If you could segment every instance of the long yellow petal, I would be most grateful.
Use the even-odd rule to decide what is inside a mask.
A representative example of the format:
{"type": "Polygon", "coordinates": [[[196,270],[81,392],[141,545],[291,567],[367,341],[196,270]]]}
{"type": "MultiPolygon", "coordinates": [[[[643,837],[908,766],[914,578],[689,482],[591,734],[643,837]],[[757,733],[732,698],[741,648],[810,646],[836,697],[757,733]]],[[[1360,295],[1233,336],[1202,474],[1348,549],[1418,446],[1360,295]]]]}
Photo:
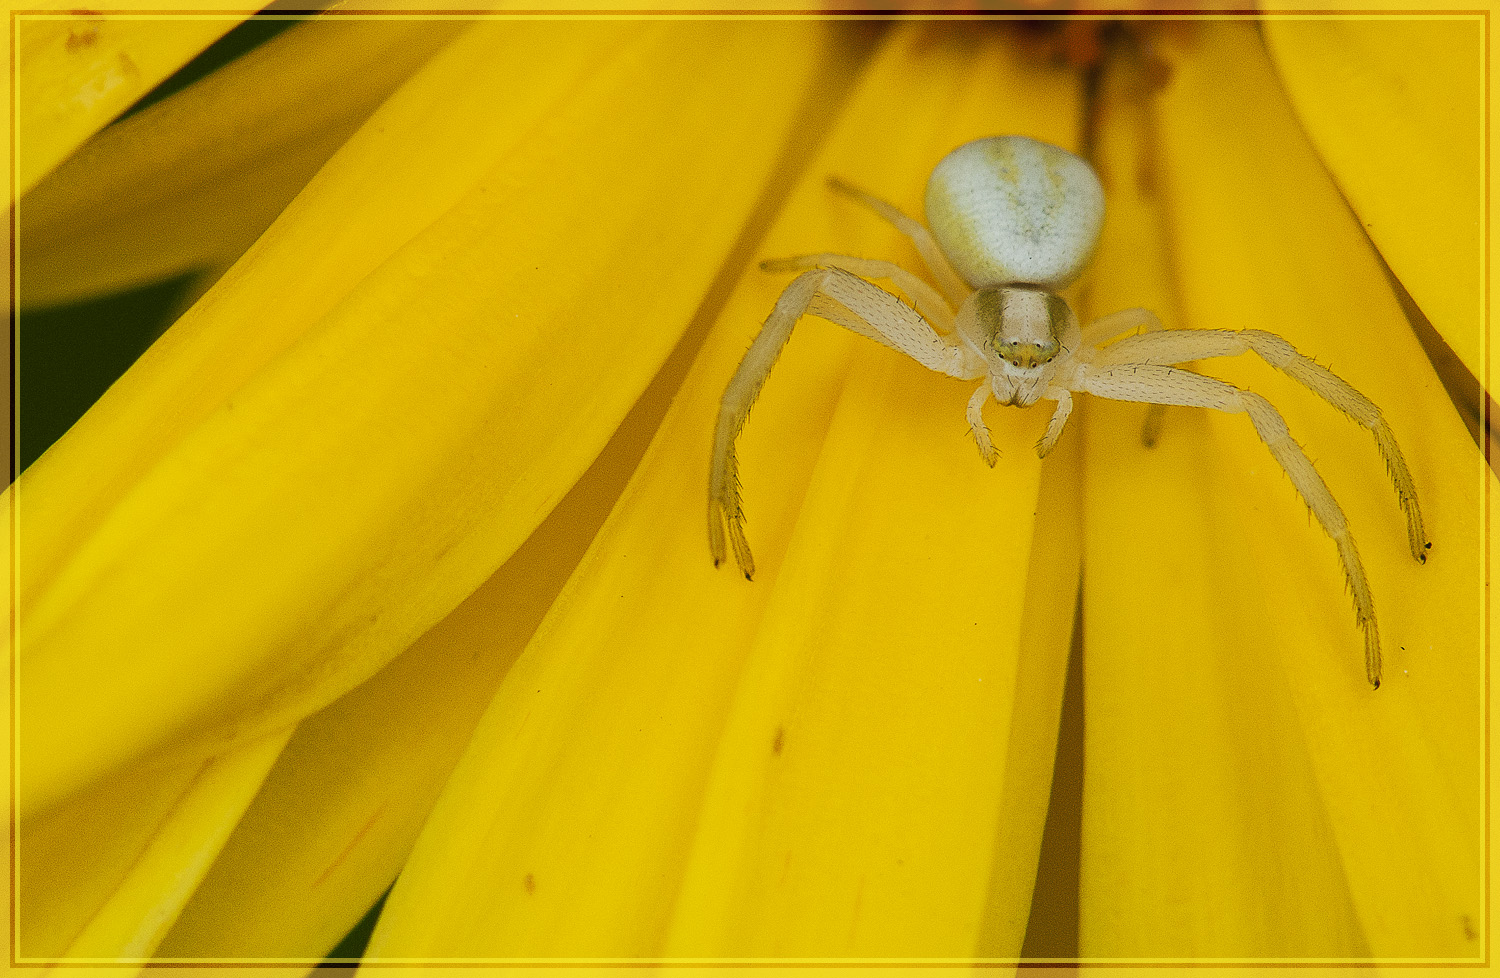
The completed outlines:
{"type": "Polygon", "coordinates": [[[484,708],[608,514],[665,411],[676,386],[655,381],[596,462],[508,562],[468,599],[375,677],[303,722],[217,861],[157,951],[158,959],[321,959],[355,925],[398,874],[440,790],[465,747],[484,708]]]}
{"type": "MultiPolygon", "coordinates": [[[[671,955],[710,957],[842,956],[967,957],[977,952],[993,861],[1012,857],[1034,877],[1041,822],[1020,853],[995,852],[1002,811],[1018,801],[1045,811],[1047,780],[1027,782],[1024,799],[1007,798],[1006,737],[1034,725],[1029,711],[1051,718],[1053,739],[1062,688],[1056,683],[1051,701],[1017,702],[1019,644],[1041,465],[1032,448],[1041,409],[1023,417],[994,412],[1001,463],[989,471],[962,433],[959,406],[971,388],[934,376],[900,355],[867,344],[855,355],[735,695],[710,776],[667,949],[671,955]]],[[[1066,72],[1042,70],[1024,56],[1013,38],[993,30],[977,50],[916,40],[888,52],[905,107],[903,141],[926,152],[905,169],[880,178],[858,174],[860,185],[904,187],[907,213],[920,213],[918,195],[927,171],[949,149],[980,135],[1015,132],[1073,145],[1080,125],[1077,79],[1066,72]],[[921,88],[900,72],[928,75],[921,88]]],[[[895,94],[869,91],[807,183],[815,196],[824,173],[843,173],[871,137],[852,128],[862,106],[873,121],[895,94]]],[[[1011,890],[1010,929],[992,950],[1007,958],[1019,953],[1031,890],[1024,884],[1011,890]]],[[[1051,662],[1065,666],[1071,604],[1067,596],[1045,612],[1065,620],[1051,662]]],[[[786,224],[815,225],[793,209],[786,224]]],[[[755,419],[745,438],[765,438],[755,419]]]]}
{"type": "Polygon", "coordinates": [[[450,209],[530,132],[594,61],[604,59],[623,35],[606,30],[567,30],[521,24],[502,34],[482,33],[447,51],[401,89],[324,169],[242,261],[119,380],[53,450],[28,469],[21,480],[26,506],[22,527],[27,567],[19,582],[24,607],[138,479],[237,390],[291,348],[363,280],[450,209]],[[481,70],[493,58],[524,72],[530,82],[517,88],[509,75],[481,70]],[[268,296],[274,298],[274,315],[267,315],[268,296]]]}
{"type": "MultiPolygon", "coordinates": [[[[1251,27],[1209,23],[1164,48],[1173,73],[1159,103],[1160,142],[1147,185],[1162,187],[1184,327],[1270,328],[1338,371],[1383,407],[1412,465],[1434,546],[1426,567],[1408,555],[1403,521],[1369,439],[1330,407],[1259,363],[1209,360],[1200,369],[1262,392],[1281,408],[1348,514],[1374,589],[1386,656],[1385,683],[1374,693],[1362,679],[1360,643],[1331,548],[1243,417],[1171,410],[1154,452],[1138,445],[1139,408],[1104,406],[1092,423],[1086,523],[1088,694],[1081,948],[1086,957],[1463,958],[1477,955],[1480,914],[1481,692],[1479,502],[1488,474],[1389,290],[1377,259],[1301,133],[1251,27]]],[[[1161,300],[1167,286],[1132,289],[1141,248],[1125,261],[1107,245],[1096,286],[1117,305],[1161,300]]]]}
{"type": "Polygon", "coordinates": [[[39,817],[21,821],[17,834],[18,955],[33,958],[62,955],[128,873],[158,826],[170,818],[173,806],[184,797],[202,766],[189,764],[151,772],[148,778],[135,769],[79,795],[39,817]],[[93,845],[92,858],[85,865],[75,857],[81,846],[107,832],[111,838],[106,846],[93,845]],[[150,786],[142,791],[143,780],[150,786]]]}
{"type": "MultiPolygon", "coordinates": [[[[1086,500],[1086,698],[1081,951],[1086,957],[1144,957],[1357,954],[1361,938],[1317,802],[1299,776],[1304,766],[1283,698],[1272,699],[1257,644],[1265,642],[1262,607],[1236,598],[1254,586],[1215,522],[1235,506],[1214,507],[1202,462],[1219,450],[1203,412],[1175,409],[1162,418],[1162,435],[1153,450],[1141,445],[1147,408],[1095,399],[1086,420],[1089,460],[1086,500]]],[[[1114,71],[1104,93],[1099,156],[1110,212],[1090,291],[1093,316],[1136,305],[1152,308],[1171,326],[1181,319],[1164,228],[1163,181],[1168,164],[1150,141],[1145,105],[1151,94],[1141,73],[1114,71]]]]}
{"type": "MultiPolygon", "coordinates": [[[[384,911],[367,958],[916,954],[968,957],[1014,908],[1015,896],[991,892],[991,861],[1007,799],[1006,742],[1012,732],[1017,656],[1041,467],[1030,448],[1044,417],[996,419],[1005,458],[991,472],[962,432],[966,389],[825,323],[808,320],[785,352],[740,443],[759,569],[753,584],[710,563],[702,525],[710,428],[725,381],[786,279],[750,271],[735,294],[623,502],[501,689],[437,806],[384,911]]],[[[930,166],[965,139],[1019,129],[1068,143],[1077,129],[1077,81],[1063,72],[1023,68],[1003,34],[927,27],[902,30],[877,60],[761,251],[769,257],[829,249],[915,261],[911,249],[876,219],[826,190],[833,173],[892,196],[913,212],[930,166]]],[[[1062,682],[1040,682],[1055,702],[1026,705],[1055,720],[1062,682]]],[[[1047,786],[1016,774],[1031,787],[1036,838],[1047,786]]],[[[1019,947],[1018,932],[991,939],[1019,947]]]]}
{"type": "Polygon", "coordinates": [[[1011,723],[1007,736],[1004,778],[988,876],[988,890],[975,943],[968,954],[977,958],[1013,960],[1021,955],[1042,868],[1039,859],[1059,747],[1059,726],[1074,630],[1082,567],[1083,432],[1076,430],[1053,450],[1042,472],[1020,630],[1011,723]]]}
{"type": "Polygon", "coordinates": [[[16,20],[17,77],[15,131],[18,147],[18,194],[24,194],[89,138],[182,65],[236,25],[243,16],[225,15],[184,18],[72,12],[20,15],[16,20]]]}
{"type": "Polygon", "coordinates": [[[20,796],[23,810],[41,808],[111,768],[177,741],[172,757],[216,751],[311,712],[370,675],[476,588],[520,543],[592,460],[671,348],[754,201],[786,133],[806,77],[771,64],[817,55],[816,31],[787,25],[530,22],[482,25],[427,66],[330,166],[275,229],[142,360],[20,484],[21,554],[20,796]],[[371,224],[384,230],[379,241],[345,245],[357,268],[331,271],[307,239],[346,240],[371,224]],[[526,137],[471,136],[470,129],[537,116],[547,115],[526,137]],[[400,122],[403,144],[430,129],[434,141],[395,155],[373,153],[400,122]],[[538,65],[543,91],[514,90],[516,61],[538,65]],[[306,215],[333,202],[328,221],[291,246],[306,215]],[[358,263],[377,261],[391,255],[358,285],[358,263]],[[491,155],[449,159],[477,144],[491,155]]]}
{"type": "Polygon", "coordinates": [[[191,86],[104,131],[42,181],[20,201],[18,294],[24,306],[58,304],[157,281],[197,268],[224,269],[258,237],[313,174],[395,88],[460,31],[462,21],[336,20],[300,24],[191,86]]]}
{"type": "MultiPolygon", "coordinates": [[[[1485,129],[1483,20],[1476,15],[1361,18],[1343,15],[1317,18],[1272,17],[1263,24],[1267,42],[1300,120],[1381,254],[1439,332],[1477,378],[1485,380],[1482,339],[1484,249],[1482,148],[1485,129]]],[[[1492,383],[1500,362],[1492,346],[1488,366],[1492,383]]]]}
{"type": "Polygon", "coordinates": [[[87,792],[21,827],[17,862],[21,870],[17,913],[18,958],[63,959],[76,963],[149,957],[213,861],[292,733],[286,729],[208,763],[167,773],[143,767],[98,790],[87,792]]]}

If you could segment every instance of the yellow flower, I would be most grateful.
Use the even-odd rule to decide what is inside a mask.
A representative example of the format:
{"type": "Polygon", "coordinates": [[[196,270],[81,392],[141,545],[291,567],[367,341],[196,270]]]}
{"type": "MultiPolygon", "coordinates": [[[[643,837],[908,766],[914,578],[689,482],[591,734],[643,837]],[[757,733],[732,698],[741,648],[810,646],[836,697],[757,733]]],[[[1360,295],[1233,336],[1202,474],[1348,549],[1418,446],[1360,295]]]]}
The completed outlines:
{"type": "MultiPolygon", "coordinates": [[[[1094,74],[1040,57],[1037,34],[1004,23],[500,20],[407,30],[407,62],[384,34],[329,65],[381,65],[393,91],[238,261],[19,482],[18,957],[25,960],[318,960],[376,904],[368,957],[385,961],[584,959],[1013,959],[1022,954],[1118,960],[1478,960],[1484,932],[1480,505],[1493,479],[1403,313],[1380,256],[1405,280],[1400,247],[1361,229],[1360,173],[1319,160],[1317,110],[1332,98],[1302,66],[1338,22],[1281,20],[1271,30],[1295,109],[1252,22],[1145,25],[1114,37],[1094,74]],[[1372,693],[1333,550],[1244,418],[1170,408],[1144,446],[1145,406],[1088,400],[1045,463],[1032,452],[1046,409],[991,413],[1000,464],[982,464],[962,422],[967,389],[825,321],[800,325],[739,443],[756,581],[711,566],[703,531],[709,438],[719,394],[786,279],[758,272],[758,259],[828,251],[919,262],[899,234],[825,186],[837,174],[919,215],[924,175],[953,146],[1003,132],[1091,152],[1111,208],[1095,266],[1071,300],[1084,318],[1144,304],[1178,328],[1269,328],[1336,370],[1384,408],[1412,465],[1435,551],[1418,566],[1374,447],[1347,419],[1262,363],[1210,360],[1200,368],[1270,396],[1344,505],[1376,593],[1387,681],[1372,693]],[[1082,781],[1076,915],[1049,941],[1044,827],[1064,828],[1067,785],[1052,785],[1070,647],[1081,648],[1082,781]]],[[[211,132],[261,79],[240,63],[135,117],[136,157],[108,129],[79,154],[116,175],[98,184],[74,161],[49,178],[94,191],[151,175],[154,139],[187,146],[183,118],[211,132]]],[[[78,260],[31,266],[40,284],[74,296],[233,257],[239,237],[211,234],[136,268],[78,275],[78,260]]],[[[1477,19],[1379,21],[1388,30],[1479,68],[1477,19]]],[[[1438,268],[1412,294],[1446,337],[1474,329],[1438,268]]],[[[286,138],[310,161],[371,110],[352,108],[286,138]]],[[[50,199],[59,242],[74,217],[45,179],[19,206],[24,300],[28,201],[50,199]]],[[[1445,198],[1479,206],[1477,171],[1431,174],[1445,198]]],[[[348,43],[324,25],[294,28],[278,44],[348,43]]],[[[1478,268],[1478,237],[1445,253],[1478,268]]]]}

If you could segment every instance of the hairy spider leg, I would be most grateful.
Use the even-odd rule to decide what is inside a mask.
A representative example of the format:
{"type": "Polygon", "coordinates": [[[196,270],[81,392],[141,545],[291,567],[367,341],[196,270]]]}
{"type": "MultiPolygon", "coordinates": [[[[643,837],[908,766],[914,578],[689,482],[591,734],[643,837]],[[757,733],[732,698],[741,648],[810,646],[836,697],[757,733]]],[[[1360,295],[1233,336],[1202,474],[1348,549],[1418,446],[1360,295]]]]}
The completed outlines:
{"type": "Polygon", "coordinates": [[[817,315],[905,354],[930,369],[961,379],[976,379],[984,375],[984,365],[956,339],[940,335],[925,318],[895,296],[845,270],[825,267],[803,272],[787,286],[736,370],[722,397],[714,436],[709,485],[709,544],[716,567],[725,558],[725,528],[738,565],[748,580],[754,576],[754,561],[742,527],[744,521],[734,447],[751,408],[798,320],[805,314],[817,315]]]}
{"type": "Polygon", "coordinates": [[[865,279],[888,279],[912,299],[921,315],[941,334],[953,333],[954,313],[940,293],[925,281],[901,266],[886,260],[861,258],[831,253],[820,253],[763,261],[760,265],[761,270],[770,273],[799,271],[819,267],[838,268],[865,279]]]}
{"type": "MultiPolygon", "coordinates": [[[[1139,328],[1146,332],[1163,331],[1165,327],[1155,312],[1142,308],[1130,308],[1097,319],[1083,330],[1083,351],[1089,351],[1119,337],[1124,333],[1139,328]]],[[[1148,448],[1153,448],[1159,438],[1165,414],[1166,405],[1152,404],[1147,407],[1141,430],[1141,444],[1148,448]]]]}
{"type": "Polygon", "coordinates": [[[1259,330],[1182,330],[1138,335],[1124,339],[1095,354],[1095,364],[1171,364],[1254,352],[1267,363],[1287,374],[1373,434],[1407,521],[1409,547],[1413,557],[1423,563],[1430,545],[1425,532],[1413,480],[1393,433],[1376,404],[1325,367],[1298,352],[1292,344],[1275,334],[1259,330]]]}
{"type": "Polygon", "coordinates": [[[1130,308],[1098,318],[1082,329],[1082,349],[1086,351],[1098,347],[1132,330],[1143,329],[1146,333],[1162,331],[1166,331],[1159,317],[1148,309],[1140,308],[1130,308]]]}
{"type": "Polygon", "coordinates": [[[833,190],[862,204],[872,210],[911,240],[922,259],[932,273],[951,306],[960,307],[972,290],[954,270],[928,229],[921,223],[905,214],[893,205],[836,177],[831,177],[828,184],[833,190]]]}
{"type": "Polygon", "coordinates": [[[1079,390],[1114,400],[1211,408],[1228,413],[1246,413],[1264,443],[1282,467],[1324,530],[1336,544],[1355,606],[1356,622],[1364,633],[1367,679],[1377,689],[1380,683],[1381,661],[1376,617],[1368,581],[1343,512],[1313,464],[1292,438],[1282,417],[1263,397],[1216,379],[1179,368],[1136,361],[1112,366],[1084,365],[1079,390]]]}

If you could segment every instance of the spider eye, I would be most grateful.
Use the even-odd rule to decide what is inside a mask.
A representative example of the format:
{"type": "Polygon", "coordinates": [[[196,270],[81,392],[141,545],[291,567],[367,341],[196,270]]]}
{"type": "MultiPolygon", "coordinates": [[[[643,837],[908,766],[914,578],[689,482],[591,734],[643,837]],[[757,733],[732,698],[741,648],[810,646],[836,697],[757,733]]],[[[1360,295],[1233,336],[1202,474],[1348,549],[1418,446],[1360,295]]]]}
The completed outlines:
{"type": "Polygon", "coordinates": [[[1044,342],[1019,341],[996,344],[996,351],[1006,361],[1017,368],[1028,369],[1042,366],[1054,359],[1060,350],[1056,339],[1050,339],[1044,342]]]}

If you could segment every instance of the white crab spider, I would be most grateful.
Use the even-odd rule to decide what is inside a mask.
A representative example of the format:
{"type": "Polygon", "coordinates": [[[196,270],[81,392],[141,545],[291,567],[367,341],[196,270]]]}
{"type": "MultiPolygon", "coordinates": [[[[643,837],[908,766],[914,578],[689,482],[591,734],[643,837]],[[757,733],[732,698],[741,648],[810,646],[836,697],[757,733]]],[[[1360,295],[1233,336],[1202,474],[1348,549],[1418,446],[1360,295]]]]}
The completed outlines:
{"type": "Polygon", "coordinates": [[[709,540],[715,566],[725,558],[725,524],[737,562],[748,580],[755,568],[744,532],[734,446],[751,406],[799,318],[814,314],[898,350],[930,369],[963,380],[984,380],[968,402],[967,418],[982,457],[993,466],[997,457],[981,412],[991,394],[1001,404],[1026,407],[1043,398],[1057,403],[1037,450],[1044,458],[1057,442],[1069,416],[1075,391],[1117,400],[1243,412],[1337,547],[1365,641],[1367,679],[1378,689],[1381,669],[1378,633],[1370,588],[1342,509],[1271,403],[1256,394],[1173,365],[1252,351],[1373,432],[1407,518],[1410,553],[1421,563],[1430,545],[1425,537],[1414,485],[1393,433],[1374,403],[1278,336],[1261,330],[1164,330],[1156,315],[1142,308],[1106,315],[1083,328],[1058,292],[1079,276],[1097,244],[1104,212],[1103,190],[1089,163],[1061,149],[1020,135],[967,142],[940,161],[928,181],[924,205],[930,230],[884,201],[835,180],[832,187],[870,207],[912,240],[939,288],[891,262],[822,253],[763,263],[766,271],[803,271],[784,291],[723,393],[715,432],[709,486],[709,540]],[[915,303],[913,309],[869,279],[888,279],[915,303]]]}

